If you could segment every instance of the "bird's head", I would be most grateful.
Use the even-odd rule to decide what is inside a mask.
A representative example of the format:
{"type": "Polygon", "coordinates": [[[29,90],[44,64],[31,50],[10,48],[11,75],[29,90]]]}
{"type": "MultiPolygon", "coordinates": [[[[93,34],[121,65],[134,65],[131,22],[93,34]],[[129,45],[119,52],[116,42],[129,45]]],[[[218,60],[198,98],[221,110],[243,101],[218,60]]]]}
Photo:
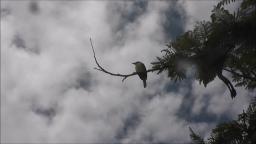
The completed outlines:
{"type": "Polygon", "coordinates": [[[132,64],[136,65],[140,63],[142,63],[138,61],[133,63],[132,64]]]}

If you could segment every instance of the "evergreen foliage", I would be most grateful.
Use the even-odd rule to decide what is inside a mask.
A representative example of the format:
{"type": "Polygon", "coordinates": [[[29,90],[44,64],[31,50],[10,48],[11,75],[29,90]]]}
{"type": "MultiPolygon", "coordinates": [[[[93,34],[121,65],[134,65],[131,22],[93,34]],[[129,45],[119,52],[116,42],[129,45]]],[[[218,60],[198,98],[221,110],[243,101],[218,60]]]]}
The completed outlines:
{"type": "Polygon", "coordinates": [[[190,136],[193,144],[255,144],[256,142],[256,99],[254,99],[249,106],[246,111],[238,115],[238,119],[228,122],[220,124],[217,125],[212,131],[211,135],[206,142],[199,135],[195,134],[193,130],[191,128],[190,131],[191,132],[190,136]]]}
{"type": "Polygon", "coordinates": [[[225,5],[235,1],[236,0],[223,0],[217,4],[212,11],[211,17],[211,21],[205,21],[197,22],[193,30],[186,32],[167,45],[168,48],[163,50],[165,54],[161,57],[157,57],[157,61],[150,63],[153,65],[152,68],[158,70],[158,74],[167,70],[169,78],[176,81],[184,79],[189,68],[189,67],[194,66],[196,70],[195,78],[201,83],[202,82],[206,87],[209,82],[213,81],[216,76],[222,80],[230,90],[232,99],[236,96],[236,92],[231,82],[226,77],[221,74],[223,70],[230,72],[235,86],[243,86],[249,89],[252,89],[256,87],[256,13],[256,0],[243,0],[237,11],[232,14],[224,8],[225,5]]]}
{"type": "Polygon", "coordinates": [[[204,138],[202,138],[197,134],[190,128],[189,127],[190,132],[190,136],[192,141],[192,143],[197,144],[205,144],[204,140],[202,139],[204,138]]]}
{"type": "MultiPolygon", "coordinates": [[[[223,7],[227,4],[230,4],[236,0],[222,0],[213,8],[211,16],[211,21],[203,21],[196,24],[193,30],[187,32],[168,44],[168,48],[164,50],[166,54],[163,58],[158,58],[161,62],[152,63],[154,68],[163,68],[167,66],[166,70],[176,71],[178,73],[183,73],[182,78],[186,78],[185,72],[186,68],[181,71],[175,67],[169,68],[173,64],[184,60],[188,61],[197,67],[196,78],[206,86],[210,82],[217,76],[227,85],[231,93],[231,97],[234,97],[236,93],[234,91],[233,86],[226,77],[222,75],[222,70],[230,72],[232,79],[236,86],[243,86],[249,89],[253,89],[256,88],[256,43],[255,39],[256,35],[256,0],[243,0],[239,8],[232,14],[223,7]]],[[[254,98],[246,111],[238,115],[238,119],[228,122],[219,124],[213,129],[209,138],[205,140],[197,134],[190,128],[190,136],[193,144],[252,144],[256,143],[256,98],[254,98]]],[[[173,72],[168,75],[171,78],[177,77],[178,74],[173,72]]]]}

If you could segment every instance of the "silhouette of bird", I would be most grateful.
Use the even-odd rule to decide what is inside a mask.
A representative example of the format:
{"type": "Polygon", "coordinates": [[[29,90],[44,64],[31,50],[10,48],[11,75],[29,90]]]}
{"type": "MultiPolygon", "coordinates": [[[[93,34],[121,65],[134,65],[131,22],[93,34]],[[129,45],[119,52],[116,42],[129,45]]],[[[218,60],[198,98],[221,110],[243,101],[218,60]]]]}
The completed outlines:
{"type": "Polygon", "coordinates": [[[135,65],[135,69],[138,74],[138,75],[143,82],[144,88],[146,87],[147,73],[145,65],[141,62],[138,61],[133,63],[135,65]]]}

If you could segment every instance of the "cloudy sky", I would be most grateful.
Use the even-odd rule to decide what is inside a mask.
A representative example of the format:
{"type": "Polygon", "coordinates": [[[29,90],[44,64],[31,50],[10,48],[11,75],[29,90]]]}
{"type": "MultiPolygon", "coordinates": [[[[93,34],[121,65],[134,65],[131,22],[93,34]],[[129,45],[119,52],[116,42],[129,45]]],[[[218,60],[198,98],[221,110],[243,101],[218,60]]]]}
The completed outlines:
{"type": "Polygon", "coordinates": [[[187,80],[177,83],[170,81],[165,73],[158,75],[154,73],[148,73],[148,88],[143,88],[142,81],[136,76],[127,78],[122,84],[121,78],[108,75],[94,69],[95,63],[89,41],[90,36],[92,38],[98,59],[101,65],[108,70],[113,72],[126,74],[134,72],[134,66],[130,63],[141,60],[149,69],[156,56],[161,56],[161,50],[165,48],[165,44],[183,32],[192,28],[197,20],[208,20],[213,6],[219,1],[147,1],[143,0],[131,1],[49,1],[31,1],[27,0],[19,1],[11,1],[3,0],[1,4],[1,142],[32,143],[107,143],[120,142],[127,143],[150,142],[185,143],[190,141],[189,134],[189,126],[207,139],[211,129],[219,122],[232,119],[246,107],[252,94],[242,88],[237,88],[238,96],[232,101],[228,90],[222,82],[216,79],[205,88],[196,81],[192,80],[187,80]]]}

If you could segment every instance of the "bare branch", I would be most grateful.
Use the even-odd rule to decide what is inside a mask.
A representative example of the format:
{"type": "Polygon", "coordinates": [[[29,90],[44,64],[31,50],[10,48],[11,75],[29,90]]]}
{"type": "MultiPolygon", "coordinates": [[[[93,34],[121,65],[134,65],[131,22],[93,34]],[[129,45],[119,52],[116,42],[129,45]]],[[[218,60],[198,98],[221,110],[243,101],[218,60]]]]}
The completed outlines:
{"type": "MultiPolygon", "coordinates": [[[[130,74],[124,74],[114,73],[110,72],[105,69],[98,63],[95,52],[92,42],[91,37],[90,40],[91,47],[93,51],[94,59],[98,67],[96,68],[97,67],[93,68],[99,71],[101,71],[107,74],[114,76],[123,77],[122,82],[126,79],[131,76],[137,75],[139,73],[135,72],[134,72],[130,74]]],[[[159,69],[148,69],[146,72],[148,72],[146,73],[156,71],[159,69]]]]}

